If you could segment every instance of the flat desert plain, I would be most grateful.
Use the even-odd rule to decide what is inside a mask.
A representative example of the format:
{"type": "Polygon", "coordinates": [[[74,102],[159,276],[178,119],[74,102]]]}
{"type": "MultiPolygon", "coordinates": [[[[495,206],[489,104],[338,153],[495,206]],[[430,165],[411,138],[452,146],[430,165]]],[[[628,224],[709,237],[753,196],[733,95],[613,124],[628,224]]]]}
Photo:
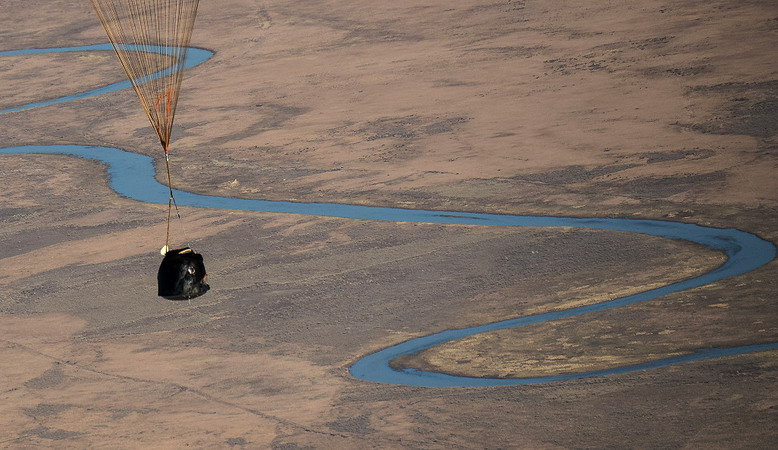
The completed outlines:
{"type": "MultiPolygon", "coordinates": [[[[165,235],[166,206],[142,203],[114,193],[101,163],[62,155],[2,155],[0,169],[0,446],[11,448],[770,448],[778,439],[778,351],[766,351],[625,374],[530,386],[471,388],[425,388],[379,384],[351,378],[347,368],[364,355],[414,337],[615,298],[703,274],[724,262],[720,253],[686,242],[615,231],[400,223],[182,207],[183,224],[174,221],[172,246],[189,244],[204,255],[212,291],[187,303],[156,297],[156,272],[165,235]]],[[[532,215],[661,219],[746,231],[778,242],[778,5],[773,1],[710,0],[574,1],[553,0],[297,1],[202,0],[191,45],[214,51],[212,59],[186,72],[173,135],[171,160],[175,187],[200,194],[246,198],[532,215]]],[[[396,362],[404,366],[479,377],[527,377],[603,369],[716,347],[778,342],[778,264],[773,262],[747,274],[631,306],[451,342],[396,362]]],[[[113,147],[154,157],[163,171],[162,151],[133,91],[129,89],[0,116],[0,146],[74,144],[113,147]]],[[[121,82],[125,75],[110,50],[0,57],[0,110],[121,82]]],[[[0,6],[0,51],[100,44],[108,40],[87,0],[3,0],[0,6]]]]}

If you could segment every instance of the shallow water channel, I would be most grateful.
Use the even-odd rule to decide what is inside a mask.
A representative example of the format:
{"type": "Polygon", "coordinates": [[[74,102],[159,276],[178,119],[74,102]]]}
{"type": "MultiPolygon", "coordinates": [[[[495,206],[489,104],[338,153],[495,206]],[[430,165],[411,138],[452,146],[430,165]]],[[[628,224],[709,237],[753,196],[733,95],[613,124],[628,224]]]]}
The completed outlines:
{"type": "MultiPolygon", "coordinates": [[[[518,327],[595,312],[651,300],[666,295],[702,286],[751,271],[775,259],[777,249],[772,243],[746,232],[735,229],[720,229],[678,222],[629,219],[528,216],[378,207],[328,203],[306,203],[233,198],[202,195],[176,190],[175,196],[179,205],[206,208],[297,214],[384,221],[524,227],[573,227],[631,232],[672,239],[684,239],[724,253],[728,259],[723,265],[695,278],[596,304],[572,308],[566,310],[509,319],[469,328],[449,330],[410,340],[363,357],[349,368],[351,375],[359,379],[384,383],[431,387],[454,386],[485,386],[535,384],[624,373],[661,367],[688,362],[767,350],[778,349],[778,342],[725,348],[708,348],[689,354],[605,370],[532,378],[507,379],[462,377],[413,369],[395,370],[388,363],[397,357],[418,352],[446,342],[484,332],[518,327]]],[[[168,204],[168,188],[156,180],[153,158],[114,148],[84,145],[30,145],[0,148],[0,154],[63,154],[99,161],[107,166],[111,187],[120,195],[139,201],[158,204],[168,204]]],[[[121,82],[76,94],[1,110],[0,114],[16,112],[96,95],[130,87],[130,82],[121,82]]],[[[111,50],[110,44],[49,49],[32,49],[0,52],[0,56],[46,53],[111,50]]],[[[211,51],[191,48],[186,67],[193,67],[206,61],[213,55],[211,51]]]]}

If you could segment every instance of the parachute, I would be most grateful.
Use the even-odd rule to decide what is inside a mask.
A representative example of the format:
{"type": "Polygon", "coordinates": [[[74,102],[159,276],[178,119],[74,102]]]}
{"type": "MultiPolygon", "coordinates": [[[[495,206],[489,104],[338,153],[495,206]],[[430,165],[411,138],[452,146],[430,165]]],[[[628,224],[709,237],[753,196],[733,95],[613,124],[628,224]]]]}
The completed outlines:
{"type": "MultiPolygon", "coordinates": [[[[174,274],[178,270],[191,269],[179,256],[181,249],[169,251],[171,210],[174,205],[179,219],[180,215],[174,198],[170,172],[169,152],[174,119],[183,75],[183,71],[197,11],[199,0],[91,0],[98,17],[110,40],[117,56],[138,97],[146,115],[157,134],[164,151],[169,192],[167,231],[165,244],[161,251],[165,258],[159,272],[174,274]],[[171,259],[174,254],[179,259],[171,259]]],[[[163,288],[163,278],[160,274],[158,278],[160,296],[171,298],[179,296],[171,294],[171,288],[163,288]]],[[[208,288],[196,289],[183,295],[188,298],[203,294],[208,288]]],[[[187,247],[188,252],[199,257],[199,266],[203,275],[202,257],[187,247]]]]}
{"type": "Polygon", "coordinates": [[[197,11],[199,0],[91,0],[100,20],[152,126],[158,135],[166,155],[169,150],[172,128],[182,80],[183,70],[197,11]]]}

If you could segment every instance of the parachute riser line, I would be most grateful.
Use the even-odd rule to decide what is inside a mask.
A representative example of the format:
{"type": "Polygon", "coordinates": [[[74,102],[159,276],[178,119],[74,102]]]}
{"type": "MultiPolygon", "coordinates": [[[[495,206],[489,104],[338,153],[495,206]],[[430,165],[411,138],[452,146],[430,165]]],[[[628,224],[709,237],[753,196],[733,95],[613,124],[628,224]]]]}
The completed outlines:
{"type": "Polygon", "coordinates": [[[152,123],[160,139],[160,143],[162,144],[166,157],[168,153],[170,140],[172,132],[173,119],[172,112],[173,91],[171,86],[165,93],[159,95],[155,103],[155,109],[156,117],[161,118],[163,117],[159,108],[161,103],[164,99],[165,109],[164,119],[159,123],[152,123]]]}
{"type": "Polygon", "coordinates": [[[185,242],[186,235],[174,195],[171,178],[169,157],[168,156],[175,115],[190,41],[200,0],[91,0],[94,9],[133,88],[150,123],[154,129],[164,150],[169,193],[167,228],[164,251],[169,250],[171,217],[173,208],[181,222],[185,242]]]}
{"type": "Polygon", "coordinates": [[[174,196],[174,192],[172,186],[172,181],[170,167],[168,148],[165,146],[165,158],[166,170],[169,193],[168,210],[166,232],[165,246],[164,248],[169,250],[171,217],[172,217],[172,210],[175,208],[176,216],[179,220],[184,235],[184,239],[187,243],[187,246],[191,248],[191,245],[188,244],[188,240],[183,222],[174,196]]]}

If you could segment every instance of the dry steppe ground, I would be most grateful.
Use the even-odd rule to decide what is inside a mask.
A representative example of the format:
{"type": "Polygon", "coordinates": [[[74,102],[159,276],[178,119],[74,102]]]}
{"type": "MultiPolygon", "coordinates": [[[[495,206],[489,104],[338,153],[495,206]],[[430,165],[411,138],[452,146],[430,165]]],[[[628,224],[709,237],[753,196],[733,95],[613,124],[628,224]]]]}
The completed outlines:
{"type": "MultiPolygon", "coordinates": [[[[185,231],[177,223],[173,235],[205,255],[213,291],[188,303],[156,298],[155,275],[165,231],[166,207],[139,203],[113,193],[101,164],[65,156],[22,155],[0,157],[0,446],[11,448],[605,448],[768,448],[778,440],[778,352],[764,352],[609,377],[525,387],[477,388],[419,388],[368,383],[350,378],[346,368],[361,356],[415,336],[613,298],[705,272],[720,264],[723,256],[691,244],[626,233],[546,228],[528,229],[377,222],[292,215],[183,208],[185,231]]],[[[203,0],[192,44],[216,52],[212,60],[187,72],[173,136],[173,176],[178,188],[210,195],[517,214],[664,219],[745,230],[778,242],[778,65],[778,6],[772,1],[644,1],[482,0],[412,2],[203,0]]],[[[593,369],[658,358],[702,348],[778,341],[778,265],[774,262],[750,273],[639,305],[454,342],[407,359],[404,364],[478,376],[528,376],[593,369]]],[[[0,115],[0,147],[36,144],[81,144],[111,146],[160,158],[161,151],[132,91],[126,90],[53,106],[0,115]]],[[[0,57],[0,109],[94,88],[124,78],[112,52],[0,57]]],[[[4,0],[0,6],[0,50],[83,45],[107,42],[88,0],[4,0]]]]}

